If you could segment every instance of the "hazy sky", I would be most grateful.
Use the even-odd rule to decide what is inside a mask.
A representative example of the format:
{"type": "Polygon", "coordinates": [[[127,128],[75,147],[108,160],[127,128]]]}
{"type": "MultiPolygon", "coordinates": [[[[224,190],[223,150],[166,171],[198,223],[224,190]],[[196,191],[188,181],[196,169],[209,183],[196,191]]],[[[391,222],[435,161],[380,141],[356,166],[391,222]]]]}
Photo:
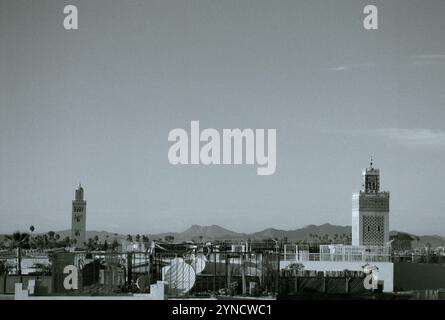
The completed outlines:
{"type": "Polygon", "coordinates": [[[445,0],[356,1],[177,0],[139,1],[36,1],[0,0],[0,232],[27,230],[32,223],[38,232],[71,228],[71,200],[78,183],[84,185],[87,204],[87,229],[127,233],[147,233],[182,230],[193,224],[217,224],[236,231],[251,232],[270,227],[293,229],[309,224],[351,224],[351,193],[360,189],[362,167],[367,167],[371,153],[381,171],[382,189],[391,191],[390,228],[420,234],[445,234],[445,0]],[[202,128],[277,128],[277,170],[273,176],[258,176],[254,166],[171,166],[168,161],[168,132],[174,128],[189,128],[191,120],[199,120],[202,128]],[[367,31],[362,27],[363,9],[366,4],[378,4],[379,31],[367,31]],[[64,4],[76,4],[79,10],[79,30],[67,31],[63,28],[64,4]]]}

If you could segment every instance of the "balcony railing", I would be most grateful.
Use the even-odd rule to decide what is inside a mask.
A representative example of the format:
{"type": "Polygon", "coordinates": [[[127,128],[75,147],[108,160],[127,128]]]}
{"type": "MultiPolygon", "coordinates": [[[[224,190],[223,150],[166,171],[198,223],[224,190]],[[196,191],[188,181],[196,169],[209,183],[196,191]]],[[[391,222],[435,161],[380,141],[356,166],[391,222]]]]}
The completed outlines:
{"type": "Polygon", "coordinates": [[[293,253],[284,255],[283,253],[281,256],[281,260],[288,261],[304,262],[307,261],[324,261],[347,262],[391,262],[391,256],[384,254],[371,254],[367,253],[361,254],[336,254],[316,253],[300,252],[297,254],[293,253]]]}

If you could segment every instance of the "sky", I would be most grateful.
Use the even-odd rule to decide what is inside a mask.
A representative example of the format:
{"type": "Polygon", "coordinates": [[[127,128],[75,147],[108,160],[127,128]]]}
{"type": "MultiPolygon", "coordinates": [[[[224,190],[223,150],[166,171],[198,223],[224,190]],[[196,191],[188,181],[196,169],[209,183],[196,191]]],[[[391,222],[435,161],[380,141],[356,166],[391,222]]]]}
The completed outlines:
{"type": "Polygon", "coordinates": [[[87,203],[87,229],[142,234],[183,230],[193,224],[208,225],[217,224],[237,232],[255,232],[266,228],[295,229],[311,224],[351,225],[351,194],[361,188],[361,170],[369,165],[370,155],[381,172],[381,188],[391,192],[390,229],[419,234],[445,234],[445,0],[346,1],[187,0],[129,1],[46,1],[0,0],[0,234],[36,226],[36,232],[70,229],[71,202],[79,182],[84,186],[87,203]],[[258,176],[253,165],[171,165],[168,160],[168,132],[176,127],[190,130],[191,120],[199,120],[201,128],[273,128],[277,130],[277,167],[274,175],[258,176]],[[64,4],[77,5],[79,13],[79,30],[63,29],[64,4]],[[368,4],[378,5],[379,30],[365,30],[363,8],[368,4]]]}

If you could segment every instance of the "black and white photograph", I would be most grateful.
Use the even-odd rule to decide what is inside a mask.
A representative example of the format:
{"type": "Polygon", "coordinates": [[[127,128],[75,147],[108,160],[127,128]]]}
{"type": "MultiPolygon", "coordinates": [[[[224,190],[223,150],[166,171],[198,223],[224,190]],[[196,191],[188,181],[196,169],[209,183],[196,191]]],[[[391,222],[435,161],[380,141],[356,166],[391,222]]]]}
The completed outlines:
{"type": "Polygon", "coordinates": [[[89,0],[0,0],[0,299],[14,307],[15,301],[79,300],[136,301],[154,307],[161,302],[170,319],[227,317],[248,315],[272,316],[282,301],[293,301],[303,307],[305,301],[395,301],[445,300],[445,0],[89,0]]]}

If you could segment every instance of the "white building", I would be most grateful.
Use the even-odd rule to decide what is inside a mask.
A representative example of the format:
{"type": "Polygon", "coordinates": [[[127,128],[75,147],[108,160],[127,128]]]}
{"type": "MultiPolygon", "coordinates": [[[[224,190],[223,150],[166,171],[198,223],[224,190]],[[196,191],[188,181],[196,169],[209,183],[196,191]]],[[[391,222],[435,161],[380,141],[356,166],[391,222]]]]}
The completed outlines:
{"type": "Polygon", "coordinates": [[[370,167],[363,170],[363,189],[358,193],[354,193],[352,197],[352,245],[335,244],[331,245],[321,245],[317,253],[310,253],[308,246],[296,246],[292,248],[284,247],[284,260],[280,261],[280,269],[285,268],[291,264],[297,262],[302,264],[305,270],[310,270],[326,272],[331,271],[366,271],[370,269],[375,270],[375,278],[383,282],[383,292],[393,292],[393,264],[391,260],[391,247],[389,243],[389,192],[380,192],[380,178],[379,169],[375,169],[371,158],[370,167]]]}

